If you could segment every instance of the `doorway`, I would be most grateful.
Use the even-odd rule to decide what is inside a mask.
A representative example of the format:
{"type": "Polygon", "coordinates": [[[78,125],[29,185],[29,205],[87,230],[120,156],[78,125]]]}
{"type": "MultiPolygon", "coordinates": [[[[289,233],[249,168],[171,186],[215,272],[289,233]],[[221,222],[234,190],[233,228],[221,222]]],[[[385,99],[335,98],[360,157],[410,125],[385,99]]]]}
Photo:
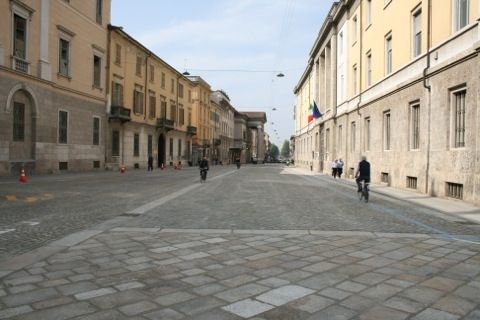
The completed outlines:
{"type": "Polygon", "coordinates": [[[165,164],[165,138],[163,134],[162,133],[159,137],[158,144],[158,167],[161,167],[162,164],[166,165],[165,164]]]}

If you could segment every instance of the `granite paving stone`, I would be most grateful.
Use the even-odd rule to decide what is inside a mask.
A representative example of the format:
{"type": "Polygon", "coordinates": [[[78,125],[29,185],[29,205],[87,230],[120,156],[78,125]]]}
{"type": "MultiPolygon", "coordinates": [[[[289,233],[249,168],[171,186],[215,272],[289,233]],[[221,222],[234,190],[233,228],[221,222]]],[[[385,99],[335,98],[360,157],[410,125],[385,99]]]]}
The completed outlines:
{"type": "Polygon", "coordinates": [[[165,295],[160,296],[154,300],[156,303],[162,306],[170,306],[174,304],[190,300],[195,298],[197,297],[187,292],[177,292],[165,295]]]}
{"type": "Polygon", "coordinates": [[[58,293],[55,289],[51,288],[43,288],[17,294],[8,295],[1,298],[2,302],[8,307],[13,307],[30,304],[31,303],[50,299],[56,297],[58,297],[58,293]]]}
{"type": "Polygon", "coordinates": [[[101,296],[111,294],[117,292],[115,289],[111,288],[100,288],[100,289],[83,292],[75,294],[74,297],[79,300],[85,300],[90,299],[101,296]]]}
{"type": "Polygon", "coordinates": [[[362,313],[360,317],[361,320],[376,320],[380,319],[399,320],[407,319],[410,315],[407,313],[397,310],[382,306],[374,306],[366,312],[362,313]]]}
{"type": "Polygon", "coordinates": [[[215,297],[219,298],[228,302],[233,302],[247,298],[261,293],[266,291],[271,288],[257,284],[248,284],[235,288],[231,289],[215,294],[215,297]]]}
{"type": "Polygon", "coordinates": [[[186,317],[182,314],[172,309],[167,308],[165,309],[164,309],[145,314],[144,316],[149,319],[152,320],[179,320],[184,318],[186,317]]]}
{"type": "Polygon", "coordinates": [[[126,305],[125,305],[119,308],[119,311],[129,316],[137,315],[149,311],[150,311],[155,309],[159,307],[155,304],[149,301],[143,301],[135,303],[126,305]]]}
{"type": "Polygon", "coordinates": [[[314,313],[327,307],[335,303],[335,301],[331,299],[313,294],[304,297],[299,299],[295,301],[290,302],[289,305],[294,308],[311,313],[314,313]]]}
{"type": "Polygon", "coordinates": [[[265,312],[274,308],[274,306],[254,300],[248,299],[244,299],[246,300],[239,301],[229,305],[222,307],[222,309],[244,318],[249,318],[254,316],[265,312]]]}
{"type": "Polygon", "coordinates": [[[289,302],[303,297],[311,294],[315,292],[315,291],[307,288],[295,285],[288,285],[282,287],[271,290],[260,295],[256,297],[256,299],[269,304],[277,306],[280,306],[289,302]]]}
{"type": "Polygon", "coordinates": [[[175,306],[175,310],[190,316],[196,315],[218,307],[225,305],[222,301],[212,297],[201,297],[181,303],[175,306]]]}
{"type": "Polygon", "coordinates": [[[434,309],[432,308],[428,308],[411,318],[413,320],[455,320],[460,319],[460,317],[443,311],[434,309]]]}
{"type": "Polygon", "coordinates": [[[86,302],[79,302],[71,304],[64,305],[33,312],[23,315],[21,319],[24,320],[37,320],[41,319],[56,320],[62,320],[71,319],[83,315],[94,313],[96,310],[93,306],[86,302]]]}

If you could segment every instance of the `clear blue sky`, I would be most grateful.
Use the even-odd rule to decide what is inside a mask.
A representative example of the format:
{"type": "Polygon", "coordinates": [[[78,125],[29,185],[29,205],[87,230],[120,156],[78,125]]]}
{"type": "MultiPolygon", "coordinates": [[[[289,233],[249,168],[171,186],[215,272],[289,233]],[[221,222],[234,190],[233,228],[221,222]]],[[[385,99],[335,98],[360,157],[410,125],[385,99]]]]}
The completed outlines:
{"type": "Polygon", "coordinates": [[[266,130],[269,134],[271,142],[281,148],[284,140],[289,138],[294,132],[293,108],[295,101],[293,90],[306,66],[309,52],[333,0],[188,0],[178,1],[156,0],[112,0],[112,24],[124,27],[124,30],[182,73],[186,69],[193,75],[199,75],[211,85],[213,90],[222,89],[229,95],[232,104],[238,111],[266,111],[268,121],[266,130]],[[285,78],[275,78],[276,72],[245,72],[223,71],[236,69],[251,71],[280,71],[285,74],[285,78]],[[202,70],[221,70],[219,71],[200,71],[202,70]]]}

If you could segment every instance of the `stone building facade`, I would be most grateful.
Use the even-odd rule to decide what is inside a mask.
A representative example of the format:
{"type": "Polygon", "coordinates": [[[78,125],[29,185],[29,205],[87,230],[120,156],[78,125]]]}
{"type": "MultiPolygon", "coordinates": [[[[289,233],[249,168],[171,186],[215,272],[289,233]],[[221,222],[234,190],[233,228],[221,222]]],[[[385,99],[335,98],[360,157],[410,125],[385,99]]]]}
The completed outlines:
{"type": "Polygon", "coordinates": [[[0,2],[0,72],[0,175],[17,174],[22,166],[28,171],[38,173],[51,173],[67,170],[80,171],[98,169],[104,167],[106,121],[105,68],[107,56],[107,26],[110,21],[110,0],[68,2],[60,0],[5,0],[0,2]]]}
{"type": "Polygon", "coordinates": [[[460,199],[480,205],[480,159],[479,155],[480,115],[476,102],[479,98],[479,46],[478,1],[449,0],[447,4],[435,1],[393,1],[383,2],[362,0],[335,2],[323,25],[311,51],[307,67],[295,89],[297,100],[295,110],[295,164],[309,170],[328,172],[330,162],[341,157],[345,162],[344,172],[352,178],[357,162],[365,154],[372,165],[372,181],[436,196],[460,199]],[[324,117],[308,122],[309,106],[315,100],[324,117]]]}
{"type": "Polygon", "coordinates": [[[155,167],[167,166],[184,165],[191,161],[192,137],[194,130],[192,126],[192,97],[193,83],[186,77],[180,73],[133,38],[120,27],[110,26],[109,39],[108,97],[109,101],[109,126],[107,142],[107,161],[109,166],[115,168],[121,165],[136,168],[146,168],[149,155],[153,157],[155,167]]]}

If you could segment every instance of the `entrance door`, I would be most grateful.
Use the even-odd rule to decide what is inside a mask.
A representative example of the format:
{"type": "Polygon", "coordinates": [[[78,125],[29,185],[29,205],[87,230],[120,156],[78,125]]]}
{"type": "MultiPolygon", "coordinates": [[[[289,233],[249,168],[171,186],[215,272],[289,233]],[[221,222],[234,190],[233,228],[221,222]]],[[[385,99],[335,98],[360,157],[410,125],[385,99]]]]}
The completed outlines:
{"type": "Polygon", "coordinates": [[[11,162],[20,161],[34,161],[35,143],[35,118],[33,117],[31,100],[25,91],[19,90],[14,94],[11,109],[12,133],[10,143],[9,157],[11,162]]]}
{"type": "Polygon", "coordinates": [[[165,162],[165,138],[163,134],[162,133],[159,137],[158,144],[158,167],[161,167],[162,164],[166,165],[165,162]]]}

